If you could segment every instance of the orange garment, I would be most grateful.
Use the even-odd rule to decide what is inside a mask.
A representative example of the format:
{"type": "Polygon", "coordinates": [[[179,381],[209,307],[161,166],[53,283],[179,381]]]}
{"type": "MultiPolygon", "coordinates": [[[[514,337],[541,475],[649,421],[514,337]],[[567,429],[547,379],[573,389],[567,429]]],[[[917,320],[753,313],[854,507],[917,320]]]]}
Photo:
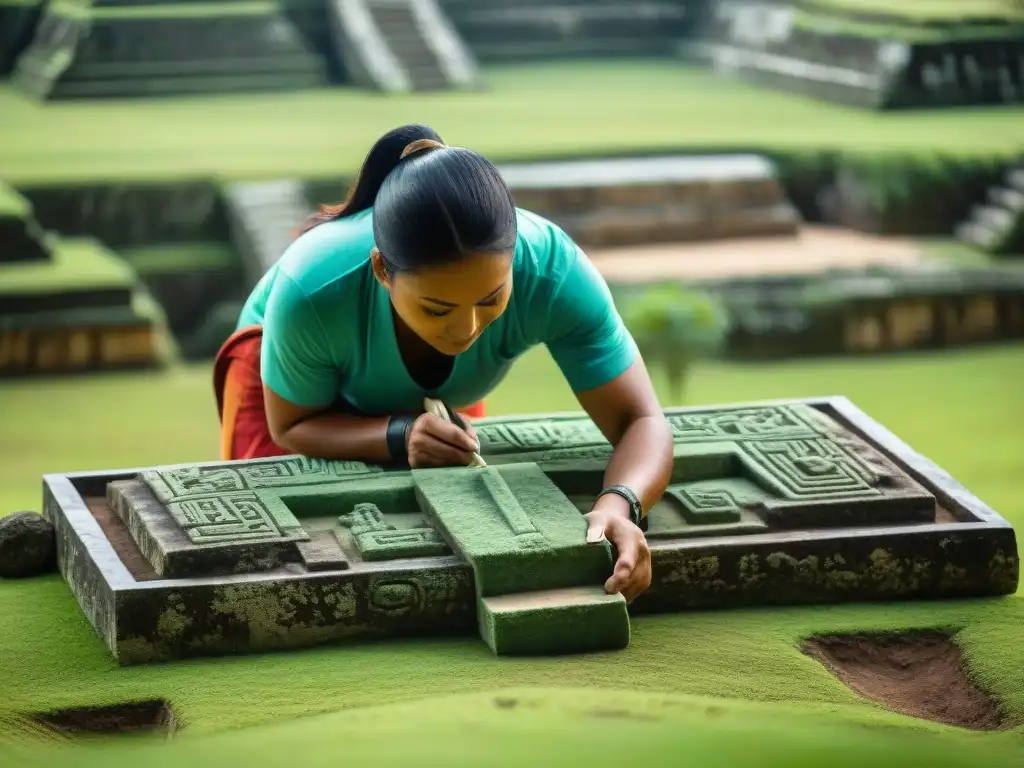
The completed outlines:
{"type": "MultiPolygon", "coordinates": [[[[222,460],[249,459],[288,455],[292,453],[277,445],[271,437],[264,406],[262,380],[260,374],[260,359],[262,340],[262,327],[257,325],[239,329],[220,348],[214,362],[214,388],[221,427],[220,455],[222,460]]],[[[472,418],[484,417],[485,407],[482,401],[465,408],[458,408],[458,412],[472,418]]]]}

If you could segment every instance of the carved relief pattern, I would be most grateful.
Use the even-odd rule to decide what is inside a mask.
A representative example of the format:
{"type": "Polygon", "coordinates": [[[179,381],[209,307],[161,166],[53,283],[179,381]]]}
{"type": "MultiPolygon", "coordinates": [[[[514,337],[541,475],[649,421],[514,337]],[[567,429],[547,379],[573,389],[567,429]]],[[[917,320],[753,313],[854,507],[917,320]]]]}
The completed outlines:
{"type": "Polygon", "coordinates": [[[370,589],[370,607],[375,611],[391,615],[401,615],[422,611],[425,604],[425,592],[423,588],[418,582],[407,579],[382,579],[372,583],[370,589]]]}
{"type": "Polygon", "coordinates": [[[524,548],[541,548],[546,546],[546,540],[542,533],[538,531],[533,522],[520,505],[514,494],[496,468],[490,467],[480,473],[481,479],[494,502],[501,516],[516,538],[517,545],[524,548]]]}
{"type": "Polygon", "coordinates": [[[332,461],[302,457],[230,466],[194,466],[142,473],[142,478],[152,489],[155,495],[165,504],[192,498],[201,498],[230,492],[294,486],[302,486],[335,482],[342,478],[381,472],[379,467],[352,461],[332,461]]]}
{"type": "Polygon", "coordinates": [[[786,498],[846,497],[882,494],[877,487],[879,476],[859,457],[827,439],[781,440],[743,443],[740,449],[764,474],[758,479],[771,490],[786,498]]]}
{"type": "Polygon", "coordinates": [[[380,509],[373,503],[360,503],[355,505],[352,512],[339,517],[339,524],[351,531],[357,547],[365,560],[376,561],[409,557],[425,557],[449,554],[451,550],[438,532],[430,527],[399,529],[385,521],[380,509]]]}
{"type": "Polygon", "coordinates": [[[740,520],[740,508],[736,500],[728,490],[720,489],[699,489],[689,488],[685,485],[673,485],[666,488],[666,496],[678,500],[686,510],[684,514],[688,521],[692,523],[721,523],[734,522],[740,520]]]}
{"type": "Polygon", "coordinates": [[[301,532],[297,522],[290,514],[277,514],[260,500],[255,493],[242,492],[209,498],[187,500],[169,505],[168,509],[171,515],[194,543],[203,544],[287,537],[301,532]]]}
{"type": "Polygon", "coordinates": [[[775,407],[747,408],[678,414],[667,417],[677,443],[694,442],[759,440],[767,437],[780,438],[812,437],[816,435],[816,430],[802,415],[797,407],[781,406],[775,407]]]}
{"type": "Polygon", "coordinates": [[[572,419],[561,421],[543,421],[488,425],[481,426],[477,431],[480,438],[482,451],[489,454],[510,453],[556,449],[570,449],[607,443],[600,431],[589,419],[572,419]]]}

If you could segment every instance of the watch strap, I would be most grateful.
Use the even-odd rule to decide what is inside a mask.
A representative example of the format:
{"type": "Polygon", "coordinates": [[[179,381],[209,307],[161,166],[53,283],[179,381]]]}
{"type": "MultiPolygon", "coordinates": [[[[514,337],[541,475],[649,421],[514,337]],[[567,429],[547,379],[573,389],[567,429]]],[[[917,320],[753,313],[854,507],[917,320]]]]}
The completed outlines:
{"type": "Polygon", "coordinates": [[[393,461],[404,465],[408,465],[408,433],[416,417],[408,415],[395,415],[390,417],[386,430],[386,442],[389,455],[393,461]]]}
{"type": "Polygon", "coordinates": [[[615,494],[625,499],[630,504],[630,515],[632,522],[646,532],[648,521],[641,503],[636,494],[628,487],[620,484],[616,484],[607,487],[600,492],[598,498],[607,494],[615,494]]]}

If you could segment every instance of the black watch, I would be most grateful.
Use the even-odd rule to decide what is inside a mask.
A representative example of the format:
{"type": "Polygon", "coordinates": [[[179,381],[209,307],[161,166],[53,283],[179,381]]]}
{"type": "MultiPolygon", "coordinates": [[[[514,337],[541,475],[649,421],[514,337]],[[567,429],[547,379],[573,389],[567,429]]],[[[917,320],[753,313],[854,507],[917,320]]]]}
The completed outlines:
{"type": "Polygon", "coordinates": [[[626,500],[630,506],[630,517],[633,523],[638,526],[641,530],[646,532],[648,525],[648,520],[644,513],[641,502],[633,491],[624,485],[611,485],[600,492],[598,498],[607,494],[615,494],[620,496],[626,500]]]}

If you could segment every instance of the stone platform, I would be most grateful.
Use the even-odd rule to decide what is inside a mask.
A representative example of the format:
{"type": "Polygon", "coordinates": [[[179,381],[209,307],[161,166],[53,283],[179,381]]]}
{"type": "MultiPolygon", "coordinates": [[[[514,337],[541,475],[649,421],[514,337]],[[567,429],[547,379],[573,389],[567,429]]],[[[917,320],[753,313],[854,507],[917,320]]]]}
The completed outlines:
{"type": "Polygon", "coordinates": [[[798,211],[789,203],[772,162],[758,155],[659,156],[502,165],[501,172],[515,195],[516,204],[546,217],[562,227],[583,247],[600,247],[747,237],[793,236],[801,223],[798,211]]]}
{"type": "Polygon", "coordinates": [[[630,641],[629,615],[728,607],[1007,595],[1017,590],[1019,568],[1015,533],[1005,519],[842,397],[665,410],[675,436],[675,467],[668,492],[649,513],[653,584],[629,606],[601,589],[613,565],[609,544],[587,545],[583,518],[600,489],[611,448],[591,421],[580,413],[482,419],[476,425],[488,467],[413,471],[300,457],[44,476],[44,514],[57,528],[59,567],[87,617],[117,660],[125,665],[196,656],[247,653],[389,637],[478,632],[497,655],[618,650],[630,641]]]}
{"type": "Polygon", "coordinates": [[[163,312],[150,295],[140,290],[137,275],[131,267],[96,239],[60,237],[43,229],[35,218],[29,201],[0,182],[0,377],[66,373],[90,370],[151,367],[162,363],[163,312]]]}
{"type": "Polygon", "coordinates": [[[228,0],[224,2],[157,2],[126,0],[55,0],[46,6],[31,43],[18,58],[12,77],[17,87],[40,100],[140,97],[267,90],[292,90],[318,87],[326,83],[326,65],[291,23],[283,6],[275,0],[228,0]]]}

